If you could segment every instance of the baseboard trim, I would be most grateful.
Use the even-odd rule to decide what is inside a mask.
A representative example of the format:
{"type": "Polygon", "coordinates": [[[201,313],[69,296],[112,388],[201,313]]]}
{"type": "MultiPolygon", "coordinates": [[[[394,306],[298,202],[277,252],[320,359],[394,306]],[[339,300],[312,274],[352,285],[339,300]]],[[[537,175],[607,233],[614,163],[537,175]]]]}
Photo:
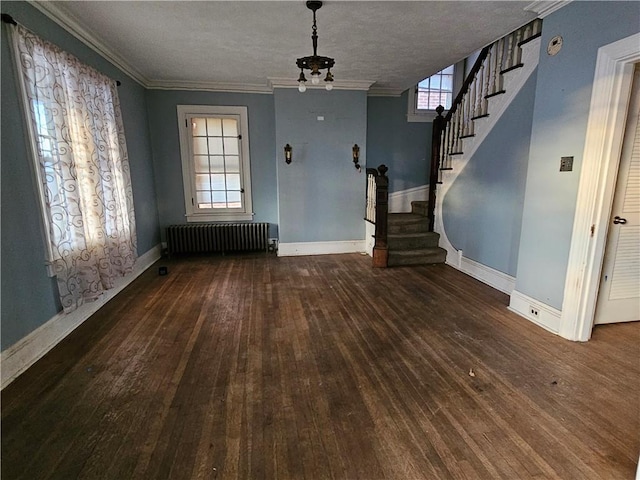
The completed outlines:
{"type": "Polygon", "coordinates": [[[0,361],[2,365],[0,389],[3,389],[59,343],[76,328],[87,320],[93,314],[113,298],[161,257],[161,246],[157,245],[138,258],[130,275],[117,280],[115,287],[103,293],[96,301],[85,304],[67,315],[61,312],[16,343],[2,352],[0,356],[0,361]]]}
{"type": "Polygon", "coordinates": [[[286,243],[279,243],[278,248],[278,256],[294,256],[317,255],[332,254],[355,253],[365,252],[366,248],[366,240],[354,240],[352,241],[338,241],[316,242],[286,243]]]}
{"type": "Polygon", "coordinates": [[[510,300],[509,309],[514,312],[547,330],[558,335],[561,319],[561,311],[517,291],[513,289],[510,300]],[[535,313],[537,310],[537,316],[535,313]]]}
{"type": "Polygon", "coordinates": [[[511,295],[515,288],[515,278],[509,275],[463,256],[460,263],[460,270],[464,273],[508,295],[511,295]]]}
{"type": "Polygon", "coordinates": [[[428,201],[429,184],[416,187],[396,192],[389,193],[388,198],[388,209],[389,213],[396,213],[411,212],[411,201],[428,201]]]}

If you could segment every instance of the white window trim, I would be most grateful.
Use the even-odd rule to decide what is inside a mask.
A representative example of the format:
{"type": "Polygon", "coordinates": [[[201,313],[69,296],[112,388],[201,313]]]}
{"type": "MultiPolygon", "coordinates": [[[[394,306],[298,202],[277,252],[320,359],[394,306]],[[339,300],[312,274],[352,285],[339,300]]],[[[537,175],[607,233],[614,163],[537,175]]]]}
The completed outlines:
{"type": "Polygon", "coordinates": [[[187,222],[234,221],[240,221],[253,220],[250,165],[248,117],[248,111],[246,106],[220,106],[198,105],[178,105],[177,109],[183,181],[186,216],[187,222]],[[195,196],[195,176],[191,159],[190,136],[185,120],[189,115],[211,115],[219,116],[232,115],[240,117],[241,153],[241,164],[243,179],[244,194],[242,211],[227,209],[216,212],[209,211],[205,212],[199,211],[195,206],[193,200],[195,196]]]}
{"type": "MultiPolygon", "coordinates": [[[[408,101],[408,105],[407,122],[433,122],[437,116],[437,112],[434,110],[418,110],[416,107],[416,93],[417,87],[412,87],[414,88],[409,89],[408,101]]],[[[449,110],[445,110],[441,115],[446,116],[449,110]]]]}
{"type": "MultiPolygon", "coordinates": [[[[407,122],[433,122],[437,116],[437,112],[434,110],[418,110],[416,107],[417,103],[416,98],[418,86],[416,82],[416,85],[412,86],[408,91],[407,118],[407,122]]],[[[464,64],[465,60],[454,64],[454,71],[453,100],[454,100],[465,78],[460,78],[464,72],[464,64]]],[[[444,110],[442,114],[444,116],[448,115],[448,110],[444,110]]]]}

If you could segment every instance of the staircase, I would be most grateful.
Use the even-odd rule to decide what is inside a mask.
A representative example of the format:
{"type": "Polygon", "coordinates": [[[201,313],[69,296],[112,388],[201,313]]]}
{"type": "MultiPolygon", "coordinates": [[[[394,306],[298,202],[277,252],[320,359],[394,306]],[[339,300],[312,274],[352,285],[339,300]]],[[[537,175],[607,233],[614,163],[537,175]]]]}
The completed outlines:
{"type": "Polygon", "coordinates": [[[429,199],[426,215],[430,217],[432,229],[440,234],[440,244],[448,253],[448,264],[461,269],[461,254],[447,237],[443,221],[443,201],[458,176],[464,169],[468,162],[538,65],[542,24],[542,20],[536,19],[483,49],[446,117],[442,117],[442,109],[434,122],[434,129],[429,199]]]}
{"type": "Polygon", "coordinates": [[[393,213],[388,215],[388,233],[387,237],[388,251],[388,266],[436,264],[445,262],[447,253],[445,249],[438,247],[439,233],[429,231],[429,223],[427,217],[427,201],[412,201],[412,213],[393,213]]]}
{"type": "Polygon", "coordinates": [[[537,19],[483,48],[446,116],[442,116],[444,109],[441,105],[436,109],[438,116],[434,119],[433,130],[428,201],[412,201],[410,213],[388,213],[388,188],[387,167],[383,164],[377,169],[367,168],[367,205],[366,216],[368,236],[375,238],[372,248],[373,267],[445,263],[461,269],[462,253],[452,245],[445,232],[442,216],[443,200],[455,180],[537,66],[540,47],[542,21],[537,19]]]}

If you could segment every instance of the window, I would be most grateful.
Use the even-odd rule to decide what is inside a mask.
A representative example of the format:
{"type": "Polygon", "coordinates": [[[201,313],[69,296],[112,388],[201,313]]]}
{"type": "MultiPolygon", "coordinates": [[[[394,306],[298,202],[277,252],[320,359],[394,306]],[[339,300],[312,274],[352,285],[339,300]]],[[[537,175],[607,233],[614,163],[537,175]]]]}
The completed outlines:
{"type": "Polygon", "coordinates": [[[114,286],[115,280],[131,272],[137,256],[135,218],[128,157],[116,82],[83,63],[79,59],[37,36],[20,25],[9,27],[19,81],[38,190],[47,248],[46,256],[50,275],[56,275],[61,303],[65,312],[69,312],[114,286]]]}
{"type": "Polygon", "coordinates": [[[251,190],[247,111],[247,107],[192,106],[178,105],[178,111],[183,177],[187,222],[252,220],[251,190]]]}
{"type": "Polygon", "coordinates": [[[454,66],[452,65],[444,69],[418,83],[417,89],[416,110],[435,110],[440,104],[447,110],[451,107],[453,91],[453,86],[454,66]]]}
{"type": "Polygon", "coordinates": [[[452,65],[431,76],[424,79],[417,84],[414,89],[409,89],[408,102],[408,122],[431,122],[437,115],[435,109],[441,104],[445,109],[445,113],[451,106],[453,100],[455,89],[455,85],[458,84],[457,77],[458,69],[456,65],[452,65]]]}

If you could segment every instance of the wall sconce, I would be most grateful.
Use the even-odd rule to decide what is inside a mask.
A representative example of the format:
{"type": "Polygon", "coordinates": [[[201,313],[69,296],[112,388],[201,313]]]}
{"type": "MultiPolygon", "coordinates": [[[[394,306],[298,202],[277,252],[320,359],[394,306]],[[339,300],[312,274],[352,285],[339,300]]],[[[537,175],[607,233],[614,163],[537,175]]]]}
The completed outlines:
{"type": "Polygon", "coordinates": [[[361,168],[359,164],[359,157],[360,149],[358,145],[354,144],[352,151],[353,161],[355,168],[360,172],[361,168]]]}
{"type": "Polygon", "coordinates": [[[285,161],[288,165],[289,164],[292,162],[292,148],[290,144],[286,144],[284,148],[284,151],[285,161]]]}

